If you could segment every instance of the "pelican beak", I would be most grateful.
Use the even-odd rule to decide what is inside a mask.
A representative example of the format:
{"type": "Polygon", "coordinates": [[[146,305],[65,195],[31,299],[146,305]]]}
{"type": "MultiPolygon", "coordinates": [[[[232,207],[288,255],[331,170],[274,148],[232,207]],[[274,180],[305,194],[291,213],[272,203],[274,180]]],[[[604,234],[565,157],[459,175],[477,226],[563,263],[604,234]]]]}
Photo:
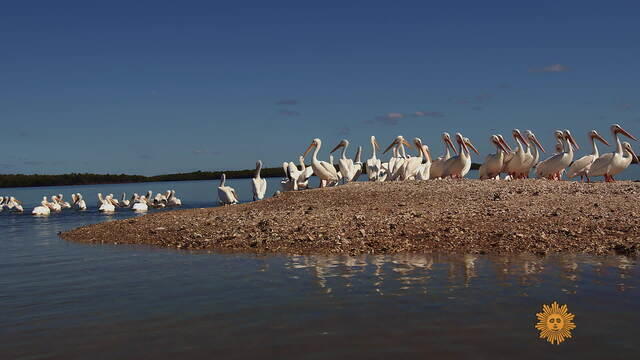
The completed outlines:
{"type": "Polygon", "coordinates": [[[521,140],[525,145],[528,145],[529,143],[521,134],[521,133],[517,132],[519,133],[516,133],[517,138],[521,140]]]}
{"type": "Polygon", "coordinates": [[[571,134],[569,134],[566,138],[569,142],[574,148],[574,150],[579,150],[579,147],[575,140],[571,134]]]}
{"type": "Polygon", "coordinates": [[[377,151],[381,150],[380,149],[380,146],[377,141],[378,140],[374,139],[374,145],[377,151]]]}
{"type": "Polygon", "coordinates": [[[413,148],[411,144],[404,139],[402,140],[402,144],[403,144],[409,148],[410,149],[412,149],[413,148]]]}
{"type": "Polygon", "coordinates": [[[640,162],[636,154],[633,149],[629,146],[628,150],[632,156],[632,163],[636,163],[640,162]]]}
{"type": "Polygon", "coordinates": [[[340,142],[342,143],[340,143],[329,152],[332,153],[339,149],[340,148],[344,146],[344,143],[340,142]]]}
{"type": "Polygon", "coordinates": [[[464,141],[465,145],[468,145],[476,154],[480,155],[480,153],[479,152],[471,142],[469,139],[468,141],[464,141]]]}
{"type": "Polygon", "coordinates": [[[595,134],[594,137],[595,138],[597,139],[608,146],[609,146],[609,144],[606,139],[604,139],[601,135],[597,134],[595,134]]]}
{"type": "Polygon", "coordinates": [[[501,144],[509,151],[506,152],[511,152],[512,150],[512,149],[509,144],[505,141],[503,137],[500,137],[499,139],[501,144]]]}
{"type": "Polygon", "coordinates": [[[458,152],[456,148],[450,138],[446,138],[445,140],[446,142],[451,148],[456,155],[458,155],[458,152]]]}
{"type": "Polygon", "coordinates": [[[470,153],[467,145],[465,141],[463,139],[462,141],[458,141],[458,145],[459,143],[461,146],[461,152],[463,151],[467,153],[468,154],[470,153]]]}
{"type": "Polygon", "coordinates": [[[538,140],[536,136],[534,134],[532,137],[532,141],[542,152],[546,152],[541,144],[538,140]]]}
{"type": "Polygon", "coordinates": [[[632,135],[628,132],[620,127],[618,131],[617,132],[622,134],[636,141],[638,141],[638,139],[634,136],[632,135]]]}
{"type": "Polygon", "coordinates": [[[422,148],[423,154],[427,160],[429,162],[433,161],[432,160],[430,152],[430,150],[426,149],[424,147],[422,148]]]}
{"type": "Polygon", "coordinates": [[[388,152],[391,148],[397,144],[397,141],[394,140],[385,150],[383,153],[384,154],[388,152]]]}
{"type": "Polygon", "coordinates": [[[306,156],[311,149],[315,146],[315,143],[311,143],[304,153],[302,154],[303,158],[306,157],[306,156]]]}
{"type": "Polygon", "coordinates": [[[506,152],[510,152],[510,150],[508,150],[504,143],[499,139],[496,143],[500,148],[503,152],[508,153],[506,152]]]}

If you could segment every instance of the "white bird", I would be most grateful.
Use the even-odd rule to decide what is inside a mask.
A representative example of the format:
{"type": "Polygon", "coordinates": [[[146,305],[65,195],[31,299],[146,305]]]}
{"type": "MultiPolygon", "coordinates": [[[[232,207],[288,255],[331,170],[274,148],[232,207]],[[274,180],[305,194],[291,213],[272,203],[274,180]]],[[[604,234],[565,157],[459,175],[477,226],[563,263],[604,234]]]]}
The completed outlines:
{"type": "Polygon", "coordinates": [[[459,147],[457,156],[454,156],[447,160],[444,165],[444,170],[443,177],[462,178],[469,172],[471,165],[471,154],[468,148],[470,148],[479,155],[478,151],[468,138],[464,137],[460,133],[456,133],[456,141],[459,147]]]}
{"type": "Polygon", "coordinates": [[[512,135],[515,140],[517,144],[516,150],[514,151],[505,158],[503,168],[503,172],[505,172],[513,179],[519,178],[522,170],[525,164],[525,145],[528,146],[528,143],[522,135],[519,129],[515,129],[512,131],[512,135]]]}
{"type": "Polygon", "coordinates": [[[42,201],[40,206],[35,207],[32,211],[33,216],[34,215],[38,215],[42,216],[45,215],[49,215],[51,211],[48,205],[47,197],[45,196],[42,201]]]}
{"type": "Polygon", "coordinates": [[[221,176],[221,180],[218,189],[218,200],[221,205],[229,205],[236,204],[240,201],[234,188],[225,185],[226,175],[223,173],[221,176]]]}
{"type": "Polygon", "coordinates": [[[103,199],[103,203],[99,206],[98,210],[99,212],[103,212],[110,213],[115,212],[115,206],[112,201],[113,200],[112,195],[108,195],[103,199]]]}
{"type": "Polygon", "coordinates": [[[63,200],[63,194],[58,194],[56,200],[56,201],[61,207],[61,209],[67,209],[71,208],[71,204],[63,200]]]}
{"type": "Polygon", "coordinates": [[[123,192],[119,204],[122,207],[129,207],[131,202],[130,201],[130,200],[126,198],[126,193],[123,192]]]}
{"type": "Polygon", "coordinates": [[[575,140],[569,131],[565,129],[562,134],[565,151],[554,155],[538,165],[536,172],[537,176],[542,178],[555,179],[559,180],[561,172],[565,170],[570,165],[573,160],[574,154],[574,147],[577,151],[579,148],[575,140]]]}
{"type": "MultiPolygon", "coordinates": [[[[555,130],[554,135],[556,142],[555,148],[556,152],[549,158],[539,162],[536,167],[536,176],[539,178],[543,177],[542,174],[545,170],[547,161],[551,159],[556,155],[562,153],[564,150],[564,133],[559,130],[555,130]]],[[[561,179],[562,173],[566,170],[562,169],[559,173],[549,176],[557,179],[561,179]]]]}
{"type": "Polygon", "coordinates": [[[389,174],[386,180],[392,181],[401,178],[403,166],[406,160],[406,153],[404,147],[405,145],[410,148],[412,147],[411,144],[406,141],[403,136],[399,135],[393,141],[385,150],[383,154],[388,152],[392,148],[394,149],[394,153],[393,157],[389,161],[389,174]]]}
{"type": "Polygon", "coordinates": [[[313,147],[315,148],[312,156],[312,161],[311,165],[313,169],[314,174],[321,180],[320,187],[323,187],[325,183],[330,183],[338,181],[338,175],[336,170],[333,165],[323,161],[319,161],[317,158],[317,155],[321,147],[321,141],[319,138],[315,138],[311,143],[302,156],[305,157],[313,147]]]}
{"type": "Polygon", "coordinates": [[[347,149],[349,145],[349,141],[346,139],[342,139],[338,145],[330,151],[330,154],[341,148],[342,148],[341,156],[338,160],[338,164],[342,178],[343,183],[351,181],[351,178],[354,167],[354,163],[352,159],[347,158],[346,153],[347,149]]]}
{"type": "Polygon", "coordinates": [[[481,180],[488,179],[493,179],[501,173],[503,166],[505,154],[509,152],[506,143],[503,143],[504,139],[496,135],[491,135],[490,141],[496,148],[496,153],[494,154],[487,155],[484,162],[479,169],[479,177],[481,180]]]}
{"type": "Polygon", "coordinates": [[[414,141],[415,146],[419,156],[409,158],[404,161],[403,167],[400,171],[400,180],[415,180],[419,175],[422,179],[423,162],[424,163],[428,162],[430,167],[431,160],[429,153],[425,151],[423,147],[422,140],[416,137],[414,141]]]}
{"type": "Polygon", "coordinates": [[[54,195],[51,197],[52,201],[47,203],[47,205],[51,211],[56,212],[60,212],[62,209],[61,205],[58,202],[57,196],[55,195],[54,195]]]}
{"type": "Polygon", "coordinates": [[[617,124],[613,124],[611,127],[611,131],[614,137],[616,144],[616,152],[608,153],[602,155],[593,163],[589,172],[589,176],[603,176],[606,182],[612,182],[616,180],[613,177],[628,167],[632,161],[638,161],[637,157],[631,146],[628,142],[621,143],[619,136],[621,134],[637,141],[637,139],[617,124]]]}
{"type": "Polygon", "coordinates": [[[177,199],[175,190],[170,190],[169,195],[167,201],[167,206],[172,207],[177,207],[182,206],[182,202],[181,199],[178,198],[177,199]]]}
{"type": "Polygon", "coordinates": [[[361,160],[362,148],[362,146],[358,146],[358,148],[356,152],[355,159],[353,165],[353,174],[352,172],[351,177],[350,181],[357,181],[362,173],[363,164],[361,160]]]}
{"type": "Polygon", "coordinates": [[[379,144],[377,142],[375,136],[371,136],[372,156],[366,162],[366,170],[369,181],[381,181],[379,179],[380,171],[382,170],[381,165],[381,160],[377,158],[376,152],[380,150],[379,144]]]}
{"type": "Polygon", "coordinates": [[[7,202],[7,207],[14,212],[18,212],[21,213],[25,210],[24,209],[20,201],[18,201],[15,197],[11,196],[7,200],[9,201],[4,200],[7,202]]]}
{"type": "Polygon", "coordinates": [[[290,171],[289,163],[287,162],[283,162],[282,165],[283,170],[285,174],[285,179],[284,177],[281,181],[281,189],[284,193],[284,191],[288,191],[297,190],[297,185],[296,181],[292,177],[290,171]]]}
{"type": "Polygon", "coordinates": [[[588,135],[590,141],[593,149],[592,154],[584,156],[577,160],[572,163],[567,170],[567,178],[573,178],[579,175],[582,181],[586,176],[587,182],[590,182],[589,172],[593,164],[599,156],[599,151],[597,146],[595,140],[598,140],[609,147],[609,143],[595,130],[591,130],[588,135]]]}
{"type": "Polygon", "coordinates": [[[72,194],[73,207],[77,210],[86,210],[87,208],[86,203],[83,199],[82,195],[79,193],[75,193],[77,194],[72,194]]]}
{"type": "Polygon", "coordinates": [[[310,177],[313,176],[313,168],[311,167],[307,167],[304,162],[304,157],[299,155],[300,170],[299,174],[297,178],[297,188],[301,190],[307,188],[308,186],[308,182],[310,177]]]}
{"type": "Polygon", "coordinates": [[[533,132],[527,129],[525,133],[528,141],[527,146],[527,150],[525,153],[525,158],[521,169],[519,175],[522,178],[528,178],[531,170],[533,168],[538,164],[540,156],[540,151],[545,152],[543,147],[533,132]]]}
{"type": "Polygon", "coordinates": [[[136,193],[135,192],[132,198],[131,209],[136,212],[144,212],[148,211],[148,205],[147,200],[145,196],[140,196],[136,193]]]}
{"type": "Polygon", "coordinates": [[[108,201],[115,207],[120,207],[120,204],[118,200],[116,199],[115,198],[113,194],[109,194],[106,198],[108,198],[108,201]]]}
{"type": "Polygon", "coordinates": [[[430,180],[430,169],[432,165],[432,159],[430,153],[429,147],[426,145],[422,145],[423,151],[423,160],[421,165],[418,171],[416,176],[416,180],[430,180]]]}
{"type": "Polygon", "coordinates": [[[256,163],[256,168],[254,177],[251,180],[252,189],[253,193],[253,199],[254,201],[263,199],[266,192],[267,187],[267,183],[266,179],[261,178],[262,161],[258,160],[256,163]]]}
{"type": "Polygon", "coordinates": [[[443,155],[433,160],[431,165],[430,172],[430,179],[438,179],[443,177],[444,169],[444,165],[447,160],[451,158],[451,154],[450,149],[457,155],[457,151],[451,140],[450,136],[447,132],[443,132],[442,136],[442,140],[444,145],[444,151],[443,155]]]}

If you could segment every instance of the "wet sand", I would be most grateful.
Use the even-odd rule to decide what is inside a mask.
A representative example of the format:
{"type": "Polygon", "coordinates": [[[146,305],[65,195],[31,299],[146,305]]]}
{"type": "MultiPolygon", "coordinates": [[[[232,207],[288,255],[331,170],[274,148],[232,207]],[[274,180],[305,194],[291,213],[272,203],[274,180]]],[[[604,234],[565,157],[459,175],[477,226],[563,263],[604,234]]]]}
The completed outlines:
{"type": "Polygon", "coordinates": [[[276,197],[257,202],[231,206],[159,212],[131,219],[107,222],[78,228],[60,235],[63,239],[86,243],[143,244],[184,249],[209,249],[226,252],[300,254],[383,254],[407,252],[503,253],[525,253],[542,254],[562,252],[600,254],[615,253],[634,255],[640,250],[640,183],[628,182],[586,184],[573,182],[556,182],[540,180],[499,181],[457,180],[438,180],[417,182],[354,183],[338,187],[283,193],[276,197]]]}

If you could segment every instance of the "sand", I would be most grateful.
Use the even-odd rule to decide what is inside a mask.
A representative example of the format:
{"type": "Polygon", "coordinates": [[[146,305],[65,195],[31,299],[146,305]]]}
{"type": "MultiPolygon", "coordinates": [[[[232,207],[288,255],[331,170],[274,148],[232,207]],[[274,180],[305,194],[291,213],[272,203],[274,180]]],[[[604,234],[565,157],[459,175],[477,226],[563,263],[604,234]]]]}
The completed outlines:
{"type": "Polygon", "coordinates": [[[503,253],[530,253],[543,255],[552,252],[563,252],[596,254],[621,253],[634,256],[640,249],[640,206],[638,202],[640,183],[626,182],[589,184],[563,181],[559,182],[542,180],[484,181],[466,179],[373,183],[353,183],[337,187],[283,193],[267,200],[231,206],[159,212],[135,218],[90,225],[59,234],[65,240],[89,243],[122,244],[144,244],[182,249],[210,249],[223,252],[299,254],[386,254],[406,252],[503,253]]]}

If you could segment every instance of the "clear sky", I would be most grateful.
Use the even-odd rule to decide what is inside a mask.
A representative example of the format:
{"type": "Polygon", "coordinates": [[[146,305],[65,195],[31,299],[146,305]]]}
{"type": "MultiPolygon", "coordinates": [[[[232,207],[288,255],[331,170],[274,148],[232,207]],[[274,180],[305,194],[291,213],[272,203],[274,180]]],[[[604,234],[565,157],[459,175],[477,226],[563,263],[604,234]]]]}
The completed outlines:
{"type": "Polygon", "coordinates": [[[496,131],[507,135],[513,127],[533,130],[547,148],[552,149],[552,129],[569,128],[586,149],[586,132],[594,127],[609,138],[608,125],[617,122],[640,137],[639,3],[628,1],[319,1],[71,1],[7,1],[0,12],[0,173],[51,173],[78,172],[154,174],[185,171],[252,168],[258,158],[271,167],[296,158],[315,136],[323,140],[322,158],[342,137],[365,146],[364,158],[370,157],[369,135],[376,135],[385,148],[395,135],[422,138],[436,155],[441,152],[439,133],[459,131],[472,139],[484,155],[491,150],[487,138],[496,131]]]}

